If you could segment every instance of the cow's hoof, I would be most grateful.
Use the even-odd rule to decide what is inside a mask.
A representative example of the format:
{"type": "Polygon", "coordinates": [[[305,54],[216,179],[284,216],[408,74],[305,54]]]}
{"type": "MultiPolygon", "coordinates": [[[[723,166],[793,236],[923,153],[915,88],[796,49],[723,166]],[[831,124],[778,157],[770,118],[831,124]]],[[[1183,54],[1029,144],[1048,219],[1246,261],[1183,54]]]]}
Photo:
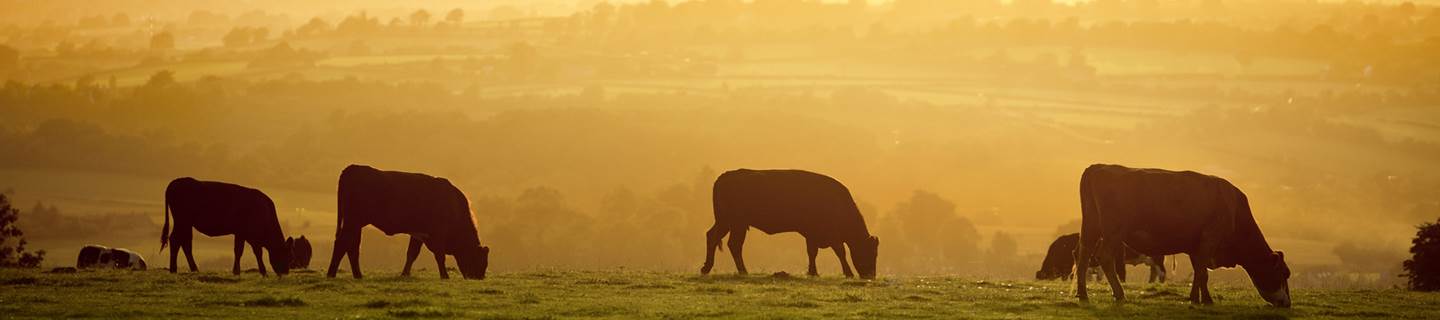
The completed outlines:
{"type": "Polygon", "coordinates": [[[701,275],[707,275],[710,273],[711,269],[711,267],[707,266],[703,266],[705,267],[700,268],[700,271],[701,275]]]}

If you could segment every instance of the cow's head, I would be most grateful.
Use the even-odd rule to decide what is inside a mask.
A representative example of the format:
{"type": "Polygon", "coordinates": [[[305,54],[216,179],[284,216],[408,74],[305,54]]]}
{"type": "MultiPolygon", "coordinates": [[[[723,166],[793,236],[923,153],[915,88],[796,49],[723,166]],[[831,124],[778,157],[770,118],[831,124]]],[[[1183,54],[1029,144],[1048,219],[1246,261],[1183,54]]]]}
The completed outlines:
{"type": "Polygon", "coordinates": [[[292,258],[292,250],[291,241],[287,240],[269,248],[270,264],[277,275],[285,275],[289,273],[290,265],[292,258]]]}
{"type": "Polygon", "coordinates": [[[1291,304],[1290,294],[1288,286],[1288,279],[1291,274],[1290,270],[1284,260],[1283,252],[1276,251],[1257,262],[1243,266],[1262,297],[1268,302],[1277,307],[1288,308],[1291,304]]]}
{"type": "Polygon", "coordinates": [[[304,236],[297,239],[295,238],[287,238],[286,244],[291,254],[291,259],[289,265],[291,269],[303,269],[308,268],[308,264],[311,258],[312,252],[309,242],[304,236]]]}
{"type": "Polygon", "coordinates": [[[876,275],[876,262],[878,254],[878,247],[879,243],[878,238],[872,235],[868,238],[848,243],[850,251],[851,259],[861,279],[874,279],[876,275]]]}
{"type": "Polygon", "coordinates": [[[471,247],[462,248],[455,253],[457,264],[464,278],[469,279],[484,279],[488,268],[488,256],[490,252],[489,247],[476,245],[471,247]]]}
{"type": "Polygon", "coordinates": [[[1062,275],[1049,268],[1043,268],[1036,272],[1035,276],[1036,280],[1053,280],[1058,279],[1062,277],[1062,275]]]}

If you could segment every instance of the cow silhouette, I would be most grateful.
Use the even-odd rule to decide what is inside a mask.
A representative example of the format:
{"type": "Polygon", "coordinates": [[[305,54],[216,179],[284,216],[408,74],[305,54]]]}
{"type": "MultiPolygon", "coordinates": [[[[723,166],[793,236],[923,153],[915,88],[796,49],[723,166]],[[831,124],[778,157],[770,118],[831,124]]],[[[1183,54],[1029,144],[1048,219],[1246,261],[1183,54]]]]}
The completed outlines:
{"type": "Polygon", "coordinates": [[[299,238],[287,238],[286,241],[287,245],[291,248],[292,256],[290,265],[290,269],[294,270],[301,269],[308,269],[313,253],[311,243],[303,235],[299,238]]]}
{"type": "MultiPolygon", "coordinates": [[[[1079,233],[1071,233],[1059,237],[1053,241],[1042,262],[1041,269],[1036,272],[1036,280],[1069,280],[1072,275],[1075,264],[1075,251],[1079,242],[1079,233]]],[[[1147,256],[1127,247],[1125,255],[1119,262],[1120,264],[1115,266],[1120,280],[1124,282],[1126,278],[1125,265],[1132,265],[1145,264],[1151,268],[1149,282],[1164,282],[1167,272],[1163,264],[1164,256],[1147,256]]],[[[1092,259],[1091,267],[1099,266],[1099,259],[1092,259]]],[[[1101,274],[1096,273],[1097,280],[1101,274]]]]}
{"type": "Polygon", "coordinates": [[[251,246],[261,275],[268,275],[262,257],[262,250],[269,252],[271,266],[278,275],[288,274],[292,251],[287,245],[277,217],[274,204],[269,197],[259,190],[222,182],[202,181],[186,177],[173,180],[167,187],[165,194],[165,219],[161,237],[161,251],[165,249],[167,241],[175,243],[171,248],[169,269],[171,273],[177,272],[177,256],[180,250],[184,251],[191,272],[199,271],[193,259],[192,228],[210,237],[234,235],[234,261],[233,274],[241,274],[240,261],[247,243],[251,246]],[[175,221],[175,229],[171,233],[170,226],[171,215],[175,221]]]}
{"type": "Polygon", "coordinates": [[[326,277],[335,277],[341,259],[348,254],[353,278],[362,278],[359,262],[360,232],[366,226],[373,225],[389,236],[403,233],[411,236],[403,275],[409,275],[411,265],[418,255],[422,245],[429,248],[435,258],[441,278],[449,278],[445,263],[445,255],[454,255],[463,277],[467,279],[484,279],[487,267],[490,248],[480,245],[475,222],[465,195],[447,180],[422,174],[379,170],[368,166],[350,165],[343,170],[339,178],[336,241],[326,277]]]}
{"type": "Polygon", "coordinates": [[[846,187],[834,179],[824,175],[800,170],[759,170],[739,169],[723,173],[716,179],[713,190],[713,206],[715,223],[706,233],[706,258],[700,274],[708,274],[713,268],[715,251],[724,237],[729,234],[728,244],[739,275],[748,273],[741,254],[747,230],[752,227],[769,234],[796,232],[805,237],[809,263],[808,275],[818,276],[815,259],[819,249],[832,247],[846,277],[854,277],[846,257],[846,247],[861,278],[871,279],[875,278],[879,239],[869,233],[863,218],[846,187]]]}
{"type": "Polygon", "coordinates": [[[141,255],[127,249],[121,248],[109,248],[104,246],[91,244],[83,247],[80,251],[77,258],[76,269],[107,268],[139,270],[147,270],[147,264],[141,255]]]}
{"type": "MultiPolygon", "coordinates": [[[[1263,299],[1275,306],[1289,307],[1291,302],[1288,285],[1290,273],[1282,252],[1272,251],[1256,223],[1244,193],[1225,179],[1189,171],[1180,172],[1158,169],[1136,169],[1115,165],[1096,164],[1087,168],[1081,176],[1082,223],[1077,259],[1084,261],[1098,255],[1116,301],[1125,300],[1124,292],[1116,276],[1113,263],[1127,246],[1147,255],[1189,254],[1195,271],[1190,297],[1191,303],[1212,304],[1208,288],[1208,269],[1241,266],[1247,273],[1263,299]]],[[[1076,295],[1082,300],[1087,300],[1086,277],[1078,277],[1076,295]]],[[[1078,273],[1085,274],[1089,265],[1080,263],[1078,273]]]]}

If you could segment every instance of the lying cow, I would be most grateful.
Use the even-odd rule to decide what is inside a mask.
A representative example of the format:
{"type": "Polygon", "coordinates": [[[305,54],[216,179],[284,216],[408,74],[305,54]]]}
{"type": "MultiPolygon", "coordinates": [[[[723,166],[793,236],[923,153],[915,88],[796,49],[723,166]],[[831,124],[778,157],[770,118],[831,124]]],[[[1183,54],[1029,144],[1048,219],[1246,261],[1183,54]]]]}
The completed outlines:
{"type": "MultiPolygon", "coordinates": [[[[1079,233],[1063,235],[1053,241],[1044,259],[1040,270],[1036,272],[1036,280],[1052,280],[1059,279],[1068,281],[1073,274],[1073,270],[1075,266],[1075,250],[1079,241],[1079,233]]],[[[1150,267],[1150,273],[1149,282],[1165,282],[1167,271],[1164,266],[1164,256],[1147,256],[1139,253],[1127,247],[1126,252],[1121,265],[1116,265],[1119,278],[1122,282],[1126,281],[1125,265],[1137,265],[1144,264],[1150,267]]],[[[1098,266],[1099,261],[1092,258],[1091,267],[1098,266]]],[[[1098,281],[1100,274],[1092,271],[1098,281]]]]}
{"type": "Polygon", "coordinates": [[[422,246],[428,247],[434,256],[442,279],[449,278],[445,263],[446,255],[453,255],[463,277],[467,279],[484,279],[488,263],[489,248],[480,245],[476,224],[465,195],[447,180],[421,174],[378,170],[369,166],[351,165],[342,171],[339,179],[336,240],[326,277],[335,277],[341,259],[348,254],[353,278],[362,278],[359,262],[361,229],[372,224],[387,235],[403,233],[411,236],[403,275],[407,275],[422,246]]]}
{"type": "MultiPolygon", "coordinates": [[[[1240,266],[1244,268],[1263,299],[1275,306],[1289,307],[1291,303],[1288,286],[1290,271],[1281,252],[1272,250],[1255,221],[1244,193],[1223,178],[1188,171],[1180,172],[1157,169],[1134,169],[1121,166],[1096,164],[1087,168],[1081,176],[1082,226],[1077,258],[1085,260],[1098,256],[1116,301],[1123,301],[1125,297],[1112,263],[1105,263],[1119,258],[1126,246],[1147,255],[1189,254],[1195,271],[1190,297],[1191,303],[1212,304],[1208,288],[1208,269],[1240,266]]],[[[1086,277],[1078,277],[1076,294],[1079,299],[1087,300],[1086,277]]],[[[1081,263],[1078,273],[1084,274],[1090,266],[1081,263]]]]}
{"type": "Polygon", "coordinates": [[[716,180],[713,190],[714,225],[707,231],[706,258],[700,274],[708,274],[714,263],[714,253],[727,233],[730,237],[728,242],[738,273],[747,274],[742,255],[742,248],[748,229],[753,227],[768,234],[796,231],[806,238],[809,266],[808,275],[817,276],[815,258],[820,248],[832,248],[840,262],[845,277],[854,277],[846,257],[846,246],[850,248],[850,255],[861,278],[872,279],[876,276],[876,262],[879,240],[869,233],[864,220],[846,187],[834,179],[820,174],[797,170],[758,170],[740,169],[723,173],[716,180]]]}
{"type": "Polygon", "coordinates": [[[127,249],[119,248],[109,248],[98,245],[87,245],[81,249],[77,259],[76,269],[101,268],[115,268],[120,269],[143,270],[147,270],[147,264],[141,255],[127,249]]]}
{"type": "Polygon", "coordinates": [[[291,237],[287,238],[286,241],[287,246],[291,248],[292,258],[291,257],[290,269],[293,270],[308,269],[312,256],[312,247],[309,241],[303,235],[298,239],[291,237]]]}
{"type": "Polygon", "coordinates": [[[187,177],[173,180],[167,187],[165,202],[166,209],[165,222],[162,228],[161,249],[165,248],[167,241],[175,242],[170,252],[170,273],[177,272],[176,258],[180,250],[184,251],[190,270],[194,272],[198,271],[192,252],[192,228],[210,237],[234,235],[234,265],[232,274],[241,274],[240,261],[243,255],[245,244],[249,244],[256,258],[260,275],[268,275],[262,257],[262,250],[268,251],[271,265],[279,276],[287,274],[290,267],[291,251],[286,242],[277,217],[275,207],[271,199],[259,190],[222,182],[202,181],[187,177]],[[169,230],[171,215],[175,221],[174,233],[169,230]]]}

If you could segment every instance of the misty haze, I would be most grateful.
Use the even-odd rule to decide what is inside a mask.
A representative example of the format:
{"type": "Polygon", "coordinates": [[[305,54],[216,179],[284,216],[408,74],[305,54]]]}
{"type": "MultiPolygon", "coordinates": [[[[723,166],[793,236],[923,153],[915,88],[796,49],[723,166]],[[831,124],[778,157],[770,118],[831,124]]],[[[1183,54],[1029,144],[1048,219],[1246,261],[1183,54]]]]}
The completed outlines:
{"type": "MultiPolygon", "coordinates": [[[[1422,266],[1416,227],[1440,219],[1440,6],[1432,1],[1174,0],[621,0],[363,1],[0,0],[0,192],[19,218],[4,225],[23,230],[24,250],[45,252],[25,268],[0,269],[2,314],[39,318],[396,317],[485,318],[756,318],[1435,317],[1440,296],[1414,291],[1420,273],[1440,274],[1440,263],[1422,266]],[[1255,265],[1218,259],[1207,280],[1218,297],[1212,306],[1197,306],[1190,243],[1162,254],[1147,215],[1188,213],[1207,203],[1194,178],[1161,185],[1100,176],[1095,196],[1080,187],[1093,163],[1194,172],[1232,184],[1248,209],[1216,214],[1258,226],[1288,277],[1282,309],[1255,265]],[[207,237],[205,215],[241,205],[195,195],[183,206],[166,196],[182,176],[252,188],[269,197],[281,235],[245,222],[248,246],[229,235],[207,237]],[[1095,258],[1123,266],[1126,310],[1111,309],[1110,265],[1071,275],[1087,239],[1100,241],[1095,258]],[[96,270],[83,266],[87,256],[107,265],[144,258],[146,271],[96,270]],[[772,174],[737,182],[732,193],[714,190],[731,172],[772,174]],[[379,169],[347,185],[341,174],[351,164],[379,169]],[[290,261],[294,238],[307,237],[305,266],[290,261]],[[1129,228],[1131,245],[1098,239],[1112,228],[1129,228]],[[775,218],[785,208],[842,208],[845,213],[809,212],[775,218]],[[181,253],[174,276],[171,250],[191,248],[196,274],[181,253]],[[129,302],[115,309],[74,308],[94,301],[129,302]],[[1077,277],[1088,277],[1089,302],[1077,301],[1077,277]],[[169,230],[191,234],[194,243],[177,249],[169,230]],[[743,240],[743,268],[731,259],[735,235],[743,240]],[[830,179],[778,174],[767,169],[799,169],[830,179]],[[1092,195],[1101,202],[1093,213],[1083,211],[1092,195]],[[471,220],[473,232],[449,232],[471,220]],[[1058,237],[1078,233],[1062,250],[1058,237]],[[342,213],[347,202],[368,209],[342,213]],[[1164,269],[1165,282],[1147,280],[1164,269]]],[[[1212,224],[1176,222],[1162,230],[1210,235],[1212,224]]],[[[1253,242],[1248,236],[1221,237],[1222,251],[1253,242]]],[[[6,260],[21,237],[5,236],[6,260]]]]}

